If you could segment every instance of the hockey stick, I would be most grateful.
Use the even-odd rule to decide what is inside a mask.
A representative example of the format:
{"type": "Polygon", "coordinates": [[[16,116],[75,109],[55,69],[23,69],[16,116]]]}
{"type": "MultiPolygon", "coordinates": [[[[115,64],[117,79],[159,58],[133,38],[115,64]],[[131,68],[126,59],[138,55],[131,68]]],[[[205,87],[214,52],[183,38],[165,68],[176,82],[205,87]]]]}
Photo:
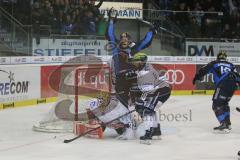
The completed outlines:
{"type": "Polygon", "coordinates": [[[71,139],[66,139],[65,138],[64,143],[69,143],[81,137],[86,135],[91,132],[96,130],[103,126],[105,126],[112,123],[113,122],[127,115],[132,113],[133,112],[137,110],[134,110],[136,109],[132,110],[114,119],[108,122],[104,123],[102,123],[99,127],[93,128],[93,129],[86,132],[71,139]]]}
{"type": "MultiPolygon", "coordinates": [[[[157,26],[156,29],[163,30],[163,31],[172,35],[176,37],[178,37],[182,38],[183,36],[180,35],[170,31],[167,29],[163,27],[159,26],[157,26]]],[[[136,18],[137,20],[151,27],[155,27],[151,22],[138,18],[136,18]]]]}
{"type": "Polygon", "coordinates": [[[155,27],[154,26],[151,22],[138,18],[136,18],[137,20],[151,27],[155,27]]]}

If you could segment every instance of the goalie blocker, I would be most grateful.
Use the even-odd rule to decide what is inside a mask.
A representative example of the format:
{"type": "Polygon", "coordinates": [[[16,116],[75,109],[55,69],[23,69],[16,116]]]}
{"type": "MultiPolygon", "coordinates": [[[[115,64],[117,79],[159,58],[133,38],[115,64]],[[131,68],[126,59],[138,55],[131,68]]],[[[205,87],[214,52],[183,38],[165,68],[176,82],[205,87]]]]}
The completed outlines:
{"type": "Polygon", "coordinates": [[[84,122],[85,121],[74,121],[73,128],[73,133],[78,136],[81,135],[83,135],[88,132],[90,133],[86,134],[86,137],[94,138],[103,139],[103,133],[105,129],[105,127],[102,127],[100,121],[96,119],[95,115],[89,110],[91,109],[87,109],[87,115],[89,120],[84,122]]]}

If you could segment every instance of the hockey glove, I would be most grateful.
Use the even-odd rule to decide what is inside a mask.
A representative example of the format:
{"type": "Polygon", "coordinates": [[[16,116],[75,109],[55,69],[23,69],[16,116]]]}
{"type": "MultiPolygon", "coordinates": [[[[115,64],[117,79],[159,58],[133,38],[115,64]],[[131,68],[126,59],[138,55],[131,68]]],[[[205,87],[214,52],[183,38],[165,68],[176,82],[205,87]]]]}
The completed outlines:
{"type": "Polygon", "coordinates": [[[110,20],[108,21],[113,20],[113,23],[116,23],[118,14],[117,13],[114,9],[113,7],[108,11],[108,15],[107,13],[109,19],[110,20]]]}
{"type": "Polygon", "coordinates": [[[155,23],[153,23],[150,29],[150,31],[151,31],[155,34],[157,34],[159,26],[159,24],[155,23]]]}

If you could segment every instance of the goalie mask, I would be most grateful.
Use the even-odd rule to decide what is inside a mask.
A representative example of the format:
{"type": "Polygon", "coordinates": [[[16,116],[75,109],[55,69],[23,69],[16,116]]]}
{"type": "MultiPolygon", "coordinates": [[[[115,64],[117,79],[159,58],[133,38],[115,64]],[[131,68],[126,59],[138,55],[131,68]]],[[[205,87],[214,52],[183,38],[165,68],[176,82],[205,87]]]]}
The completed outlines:
{"type": "Polygon", "coordinates": [[[106,108],[110,102],[110,93],[107,93],[101,92],[99,93],[95,96],[97,97],[92,100],[91,101],[89,105],[89,106],[92,111],[96,109],[101,112],[104,112],[106,108]]]}

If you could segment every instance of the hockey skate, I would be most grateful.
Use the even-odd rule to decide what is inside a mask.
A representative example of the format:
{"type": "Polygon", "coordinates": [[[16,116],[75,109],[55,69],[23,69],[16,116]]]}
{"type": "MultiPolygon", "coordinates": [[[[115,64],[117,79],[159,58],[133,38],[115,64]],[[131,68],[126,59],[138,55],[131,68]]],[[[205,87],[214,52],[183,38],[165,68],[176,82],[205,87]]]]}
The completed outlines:
{"type": "Polygon", "coordinates": [[[228,129],[231,130],[232,130],[232,129],[231,125],[228,125],[228,129]]]}
{"type": "Polygon", "coordinates": [[[154,132],[154,128],[152,127],[148,130],[146,130],[145,135],[140,137],[140,142],[141,144],[145,144],[150,145],[152,140],[152,137],[154,132]]]}
{"type": "Polygon", "coordinates": [[[228,125],[229,130],[232,130],[230,118],[231,117],[227,117],[226,120],[227,125],[228,125]]]}
{"type": "Polygon", "coordinates": [[[230,133],[231,127],[229,127],[229,125],[225,122],[224,122],[219,125],[221,126],[216,127],[212,130],[214,130],[214,133],[226,134],[230,133]]]}
{"type": "Polygon", "coordinates": [[[160,124],[158,124],[158,126],[153,128],[153,136],[152,134],[153,137],[152,138],[157,140],[161,140],[161,131],[160,124]]]}

